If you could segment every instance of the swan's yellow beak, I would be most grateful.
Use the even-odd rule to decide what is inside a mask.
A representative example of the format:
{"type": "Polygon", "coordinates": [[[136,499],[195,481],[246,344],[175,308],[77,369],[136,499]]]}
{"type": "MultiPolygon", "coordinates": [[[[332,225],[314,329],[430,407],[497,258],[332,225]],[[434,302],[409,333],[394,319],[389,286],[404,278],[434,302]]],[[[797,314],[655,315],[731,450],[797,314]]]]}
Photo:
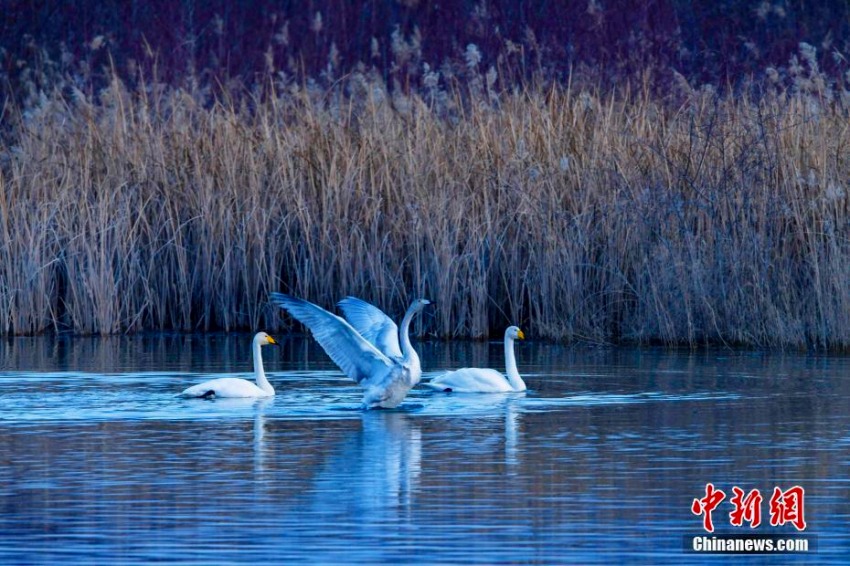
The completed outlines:
{"type": "Polygon", "coordinates": [[[275,339],[270,336],[267,336],[267,343],[271,345],[279,345],[277,341],[275,341],[275,339]]]}
{"type": "Polygon", "coordinates": [[[524,340],[525,338],[525,336],[522,330],[518,330],[517,333],[517,335],[520,340],[524,340]]]}

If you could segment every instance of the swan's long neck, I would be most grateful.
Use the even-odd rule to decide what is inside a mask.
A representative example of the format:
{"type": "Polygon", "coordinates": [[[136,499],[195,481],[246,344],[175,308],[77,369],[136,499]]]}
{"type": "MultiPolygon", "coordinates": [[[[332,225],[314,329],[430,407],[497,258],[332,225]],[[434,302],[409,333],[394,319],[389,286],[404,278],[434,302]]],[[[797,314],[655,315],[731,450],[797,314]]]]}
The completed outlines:
{"type": "Polygon", "coordinates": [[[522,391],[526,390],[526,385],[519,374],[517,367],[514,350],[514,340],[511,336],[506,336],[504,341],[505,351],[505,362],[507,379],[515,391],[522,391]]]}
{"type": "Polygon", "coordinates": [[[406,364],[412,364],[418,367],[420,363],[418,355],[412,346],[409,337],[409,329],[412,319],[419,310],[412,304],[403,318],[400,330],[400,342],[403,358],[406,364]]]}
{"type": "Polygon", "coordinates": [[[261,346],[257,341],[253,341],[253,359],[255,378],[257,386],[267,393],[274,394],[274,389],[266,377],[264,370],[261,351],[261,346]]]}

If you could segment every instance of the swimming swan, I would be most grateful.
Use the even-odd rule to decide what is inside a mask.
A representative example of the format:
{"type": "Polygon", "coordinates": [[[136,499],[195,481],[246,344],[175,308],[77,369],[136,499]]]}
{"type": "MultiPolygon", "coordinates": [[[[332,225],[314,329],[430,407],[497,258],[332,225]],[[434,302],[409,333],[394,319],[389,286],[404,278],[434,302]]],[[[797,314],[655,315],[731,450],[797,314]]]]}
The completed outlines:
{"type": "Polygon", "coordinates": [[[365,389],[363,401],[364,408],[393,408],[400,404],[410,389],[418,383],[421,377],[420,359],[409,341],[409,328],[412,318],[431,302],[425,299],[415,299],[405,313],[401,326],[401,333],[389,318],[377,308],[353,297],[349,297],[340,302],[340,306],[352,322],[347,321],[310,302],[280,293],[271,293],[270,297],[275,304],[288,312],[312,331],[314,337],[329,356],[349,378],[353,379],[365,389]]]}
{"type": "Polygon", "coordinates": [[[444,374],[433,379],[425,385],[433,389],[463,393],[489,393],[518,391],[524,391],[528,388],[518,373],[514,352],[514,341],[518,339],[523,340],[525,337],[522,331],[516,326],[511,326],[506,330],[504,340],[506,373],[507,378],[499,372],[493,369],[471,368],[464,368],[444,374]]]}
{"type": "Polygon", "coordinates": [[[274,389],[265,376],[260,346],[271,345],[279,346],[278,342],[264,332],[258,332],[253,339],[253,360],[256,385],[244,379],[228,377],[211,380],[188,388],[181,393],[182,397],[203,398],[215,397],[220,398],[237,398],[270,397],[275,395],[274,389]]]}

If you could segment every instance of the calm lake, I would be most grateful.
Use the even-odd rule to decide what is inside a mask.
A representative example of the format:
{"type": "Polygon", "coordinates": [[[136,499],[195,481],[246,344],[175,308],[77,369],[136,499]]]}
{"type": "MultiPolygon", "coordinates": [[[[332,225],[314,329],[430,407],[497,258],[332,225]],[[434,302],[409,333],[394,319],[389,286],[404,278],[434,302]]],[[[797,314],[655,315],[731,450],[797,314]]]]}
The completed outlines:
{"type": "MultiPolygon", "coordinates": [[[[728,495],[712,514],[716,534],[796,534],[795,526],[770,527],[770,499],[774,488],[804,487],[805,535],[817,541],[816,553],[782,557],[795,562],[846,563],[850,550],[850,357],[717,350],[699,353],[522,343],[517,344],[518,366],[530,389],[524,394],[462,395],[414,389],[398,410],[360,412],[361,390],[344,377],[311,339],[281,336],[282,349],[264,348],[265,368],[278,393],[272,400],[186,400],[175,397],[183,388],[212,377],[247,375],[251,371],[250,334],[67,338],[22,338],[0,341],[0,563],[298,563],[529,563],[696,562],[710,558],[685,551],[686,540],[707,533],[691,506],[710,482],[728,495]],[[730,525],[732,486],[761,492],[762,526],[730,525]]],[[[504,368],[501,340],[488,343],[417,343],[426,379],[461,366],[504,368]]]]}

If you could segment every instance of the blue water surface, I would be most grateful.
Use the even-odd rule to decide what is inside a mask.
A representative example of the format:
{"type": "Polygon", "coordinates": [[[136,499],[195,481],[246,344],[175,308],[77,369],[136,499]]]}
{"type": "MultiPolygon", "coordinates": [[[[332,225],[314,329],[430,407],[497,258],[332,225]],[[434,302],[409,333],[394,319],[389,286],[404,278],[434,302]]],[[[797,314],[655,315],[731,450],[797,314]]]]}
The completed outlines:
{"type": "MultiPolygon", "coordinates": [[[[805,487],[806,535],[818,544],[815,553],[754,558],[756,562],[844,563],[850,555],[850,367],[849,357],[717,350],[700,353],[519,343],[517,363],[530,389],[527,393],[484,395],[444,394],[416,387],[397,410],[360,411],[360,393],[309,339],[283,337],[283,349],[264,348],[266,369],[278,395],[268,400],[185,400],[176,396],[183,388],[209,378],[248,375],[251,366],[249,334],[196,336],[168,335],[103,338],[19,338],[0,342],[0,563],[126,564],[158,561],[181,564],[240,563],[610,563],[614,562],[685,563],[718,560],[686,551],[690,537],[707,534],[690,506],[710,481],[729,495],[713,514],[717,534],[795,534],[794,526],[769,527],[769,499],[774,488],[805,487]],[[730,525],[732,486],[763,493],[763,525],[755,529],[730,525]]],[[[418,344],[426,378],[460,366],[503,367],[501,343],[425,343],[418,344]]]]}

